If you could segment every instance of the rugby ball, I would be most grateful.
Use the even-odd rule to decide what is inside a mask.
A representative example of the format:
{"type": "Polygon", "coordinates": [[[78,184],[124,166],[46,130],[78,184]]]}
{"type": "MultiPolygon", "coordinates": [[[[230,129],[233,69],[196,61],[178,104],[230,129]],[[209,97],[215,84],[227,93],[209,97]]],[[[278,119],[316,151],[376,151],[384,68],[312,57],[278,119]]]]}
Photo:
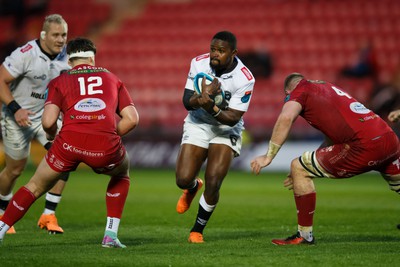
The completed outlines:
{"type": "MultiPolygon", "coordinates": [[[[211,84],[211,83],[213,80],[215,78],[203,72],[199,72],[201,73],[196,74],[194,78],[194,87],[195,91],[197,94],[201,94],[202,90],[202,80],[204,76],[206,79],[206,84],[211,84]]],[[[220,94],[214,96],[210,96],[214,101],[216,105],[220,105],[223,101],[225,96],[223,91],[222,88],[220,94]]]]}

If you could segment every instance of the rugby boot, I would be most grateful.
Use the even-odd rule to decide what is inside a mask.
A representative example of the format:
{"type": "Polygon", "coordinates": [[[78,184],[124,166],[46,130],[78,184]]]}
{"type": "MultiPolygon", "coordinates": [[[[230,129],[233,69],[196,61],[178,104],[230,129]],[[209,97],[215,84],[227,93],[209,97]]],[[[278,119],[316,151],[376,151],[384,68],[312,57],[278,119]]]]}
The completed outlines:
{"type": "Polygon", "coordinates": [[[58,225],[58,222],[56,217],[55,214],[42,214],[38,222],[38,226],[42,229],[46,229],[49,233],[50,234],[61,234],[64,232],[62,228],[58,225]]]}
{"type": "Polygon", "coordinates": [[[102,247],[107,248],[126,248],[126,246],[121,243],[115,234],[109,231],[106,231],[105,235],[102,242],[102,247]]]}
{"type": "Polygon", "coordinates": [[[190,232],[190,234],[188,240],[189,243],[204,243],[203,237],[202,233],[196,232],[190,232]]]}
{"type": "Polygon", "coordinates": [[[313,245],[315,244],[315,240],[314,238],[310,241],[308,241],[302,237],[301,237],[299,232],[296,233],[296,234],[289,237],[285,239],[273,239],[272,242],[273,244],[278,245],[313,245]]]}

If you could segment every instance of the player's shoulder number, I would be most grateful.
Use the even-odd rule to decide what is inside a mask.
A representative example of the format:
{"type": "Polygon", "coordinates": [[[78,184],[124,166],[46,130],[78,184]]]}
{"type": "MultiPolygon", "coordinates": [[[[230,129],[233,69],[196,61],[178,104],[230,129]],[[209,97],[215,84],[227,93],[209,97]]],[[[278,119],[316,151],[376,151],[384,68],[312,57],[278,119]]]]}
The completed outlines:
{"type": "Polygon", "coordinates": [[[331,86],[331,88],[335,91],[337,95],[342,96],[344,96],[350,99],[352,98],[350,95],[345,92],[344,92],[336,87],[335,86],[331,86]]]}

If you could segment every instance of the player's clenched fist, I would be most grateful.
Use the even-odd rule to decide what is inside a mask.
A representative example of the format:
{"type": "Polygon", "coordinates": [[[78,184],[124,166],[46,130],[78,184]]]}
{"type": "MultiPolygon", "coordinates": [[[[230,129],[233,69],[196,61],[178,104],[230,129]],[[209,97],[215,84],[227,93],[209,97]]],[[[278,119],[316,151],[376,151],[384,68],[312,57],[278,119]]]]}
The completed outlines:
{"type": "Polygon", "coordinates": [[[396,110],[391,112],[390,112],[388,116],[388,120],[392,122],[395,122],[399,121],[400,117],[400,110],[396,110]]]}

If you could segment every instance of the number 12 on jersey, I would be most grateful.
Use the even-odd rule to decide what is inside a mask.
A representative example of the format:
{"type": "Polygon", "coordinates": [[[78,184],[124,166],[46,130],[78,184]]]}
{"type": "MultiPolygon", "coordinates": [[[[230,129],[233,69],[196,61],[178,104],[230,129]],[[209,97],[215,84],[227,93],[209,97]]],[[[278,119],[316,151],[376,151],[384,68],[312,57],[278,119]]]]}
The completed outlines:
{"type": "Polygon", "coordinates": [[[102,78],[98,76],[91,76],[86,78],[84,77],[79,77],[78,79],[80,87],[80,95],[86,95],[103,94],[103,90],[94,88],[99,87],[103,84],[102,82],[102,78]]]}

